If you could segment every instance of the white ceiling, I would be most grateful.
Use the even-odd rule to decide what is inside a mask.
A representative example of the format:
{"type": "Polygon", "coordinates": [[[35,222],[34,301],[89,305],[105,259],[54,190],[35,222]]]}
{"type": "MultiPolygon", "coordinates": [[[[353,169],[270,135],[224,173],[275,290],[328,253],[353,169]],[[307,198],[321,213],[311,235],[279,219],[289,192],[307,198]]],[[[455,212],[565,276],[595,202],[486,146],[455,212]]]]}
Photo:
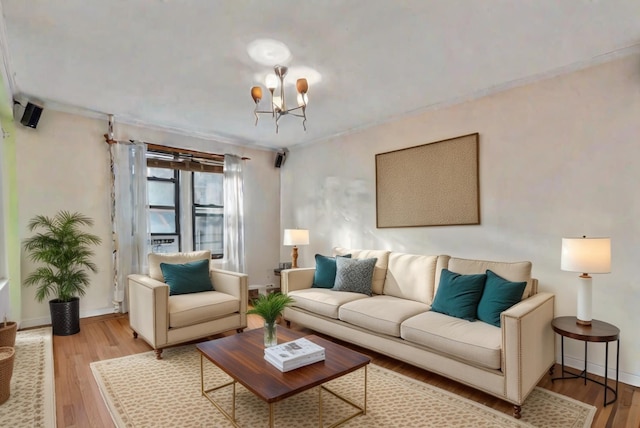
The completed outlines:
{"type": "MultiPolygon", "coordinates": [[[[40,101],[47,108],[96,114],[114,114],[116,123],[133,123],[236,144],[276,148],[322,140],[431,108],[457,102],[585,66],[636,50],[640,43],[640,0],[214,0],[0,0],[4,21],[0,33],[5,68],[15,97],[40,101]],[[320,73],[322,81],[310,85],[307,132],[297,118],[283,117],[278,135],[271,117],[262,117],[255,128],[250,87],[257,83],[253,75],[269,71],[269,67],[252,61],[246,47],[257,38],[271,38],[285,43],[293,54],[286,65],[311,67],[320,73]]],[[[295,90],[291,89],[289,104],[295,104],[295,90]]]]}

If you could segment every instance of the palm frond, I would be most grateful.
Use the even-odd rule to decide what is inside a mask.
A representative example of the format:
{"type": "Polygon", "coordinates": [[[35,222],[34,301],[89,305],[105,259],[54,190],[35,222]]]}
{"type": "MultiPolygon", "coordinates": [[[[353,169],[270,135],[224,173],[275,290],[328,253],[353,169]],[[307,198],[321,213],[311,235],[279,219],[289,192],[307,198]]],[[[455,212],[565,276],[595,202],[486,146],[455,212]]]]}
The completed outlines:
{"type": "Polygon", "coordinates": [[[87,270],[97,272],[97,267],[92,260],[94,253],[90,246],[101,244],[101,240],[98,236],[81,231],[81,227],[93,227],[93,220],[83,214],[66,211],[60,211],[53,217],[39,215],[30,220],[27,227],[31,231],[41,230],[33,236],[25,240],[23,244],[30,260],[36,263],[42,263],[47,266],[37,268],[25,281],[25,286],[39,286],[35,296],[40,302],[53,293],[59,300],[67,301],[76,296],[81,296],[85,294],[90,282],[87,270]]]}
{"type": "Polygon", "coordinates": [[[281,315],[286,306],[290,306],[294,301],[294,299],[287,295],[277,292],[264,295],[259,295],[258,298],[252,301],[253,308],[247,311],[247,314],[256,314],[262,317],[266,323],[272,323],[276,321],[277,317],[281,315]]]}

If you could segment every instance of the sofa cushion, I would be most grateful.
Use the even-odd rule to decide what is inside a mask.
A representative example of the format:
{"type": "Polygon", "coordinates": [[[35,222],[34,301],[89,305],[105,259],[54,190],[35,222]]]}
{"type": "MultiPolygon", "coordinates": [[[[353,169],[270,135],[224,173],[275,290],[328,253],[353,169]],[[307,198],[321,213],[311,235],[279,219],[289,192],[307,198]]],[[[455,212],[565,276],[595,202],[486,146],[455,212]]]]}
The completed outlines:
{"type": "Polygon", "coordinates": [[[532,266],[531,262],[499,262],[476,260],[463,259],[451,257],[448,263],[448,269],[455,272],[463,274],[481,274],[486,272],[486,270],[490,270],[505,279],[515,282],[526,281],[527,285],[523,293],[522,299],[530,297],[533,289],[533,281],[531,275],[532,266]]]}
{"type": "Polygon", "coordinates": [[[372,292],[372,280],[376,259],[350,259],[338,256],[336,259],[336,276],[333,291],[344,291],[362,293],[371,296],[372,292]]]}
{"type": "Polygon", "coordinates": [[[438,256],[425,256],[392,252],[389,256],[389,263],[383,291],[385,295],[393,296],[405,299],[409,299],[429,305],[432,304],[435,286],[434,281],[438,256]]]}
{"type": "Polygon", "coordinates": [[[214,290],[209,275],[209,260],[199,260],[197,261],[181,264],[176,264],[160,263],[160,265],[165,281],[169,286],[170,291],[170,295],[194,293],[205,291],[210,291],[214,290]]]}
{"type": "Polygon", "coordinates": [[[339,255],[352,254],[352,258],[359,259],[376,258],[377,260],[375,265],[372,283],[372,292],[375,294],[383,294],[383,289],[387,271],[390,251],[380,250],[371,250],[349,249],[338,247],[334,248],[334,255],[339,255]]]}
{"type": "Polygon", "coordinates": [[[477,307],[481,297],[487,276],[484,274],[462,275],[458,273],[443,269],[441,273],[441,277],[439,286],[431,308],[433,311],[470,321],[475,321],[477,313],[477,307]]]}
{"type": "Polygon", "coordinates": [[[487,278],[481,299],[478,304],[477,311],[477,318],[482,321],[499,327],[501,326],[500,315],[501,313],[520,301],[526,285],[526,281],[518,282],[511,282],[501,277],[490,270],[486,270],[487,278]]]}
{"type": "Polygon", "coordinates": [[[178,328],[198,324],[220,318],[240,311],[240,302],[236,297],[217,291],[207,291],[198,293],[184,294],[169,296],[168,300],[169,320],[169,328],[178,328]]]}
{"type": "Polygon", "coordinates": [[[333,288],[334,286],[336,274],[336,257],[342,257],[351,258],[351,254],[333,257],[325,256],[316,253],[315,258],[316,263],[312,287],[317,288],[333,288]]]}
{"type": "Polygon", "coordinates": [[[351,301],[368,298],[365,294],[348,292],[339,292],[329,289],[313,288],[291,291],[287,294],[294,299],[292,306],[300,308],[319,315],[335,319],[338,319],[338,310],[340,306],[351,301]]]}
{"type": "Polygon", "coordinates": [[[187,263],[199,260],[211,260],[211,252],[207,250],[203,251],[198,251],[178,253],[148,253],[149,275],[150,277],[158,281],[165,282],[160,265],[160,263],[179,264],[187,263]]]}
{"type": "Polygon", "coordinates": [[[401,326],[401,337],[406,340],[461,360],[469,362],[476,366],[492,369],[501,369],[501,350],[502,338],[501,329],[492,325],[482,322],[470,322],[457,318],[435,312],[429,311],[410,318],[404,321],[401,326]]]}
{"type": "Polygon", "coordinates": [[[429,306],[425,304],[414,301],[385,295],[381,295],[346,303],[339,308],[338,315],[340,320],[372,331],[396,337],[400,337],[400,326],[403,321],[415,315],[429,310],[429,306]]]}

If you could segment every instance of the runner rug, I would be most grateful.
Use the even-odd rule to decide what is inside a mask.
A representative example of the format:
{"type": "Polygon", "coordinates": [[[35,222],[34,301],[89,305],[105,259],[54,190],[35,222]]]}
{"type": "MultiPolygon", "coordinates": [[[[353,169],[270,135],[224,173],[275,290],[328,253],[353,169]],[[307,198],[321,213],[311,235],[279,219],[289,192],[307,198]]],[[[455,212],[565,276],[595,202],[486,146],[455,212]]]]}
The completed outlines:
{"type": "MultiPolygon", "coordinates": [[[[523,407],[521,420],[422,382],[417,381],[372,364],[368,367],[367,402],[367,413],[352,419],[342,426],[351,427],[544,427],[581,428],[590,426],[596,409],[592,406],[540,388],[534,389],[523,407]]],[[[200,354],[193,345],[163,350],[163,360],[157,360],[152,352],[91,363],[92,370],[116,427],[231,427],[231,423],[201,394],[200,375],[200,354]]],[[[275,422],[277,427],[318,427],[318,390],[311,390],[277,403],[275,407],[275,422]]],[[[237,385],[236,416],[238,424],[243,427],[268,426],[268,406],[243,387],[237,385]]],[[[326,384],[333,390],[361,404],[363,397],[364,369],[326,384]]],[[[329,425],[352,413],[353,409],[330,394],[322,393],[324,427],[329,425]]],[[[205,389],[228,382],[231,378],[205,359],[205,389]]],[[[215,397],[230,413],[232,388],[227,387],[215,392],[215,397]]]]}
{"type": "Polygon", "coordinates": [[[56,427],[54,371],[51,327],[30,330],[18,331],[16,336],[14,368],[10,388],[10,397],[4,404],[0,405],[0,426],[13,428],[56,427]]]}

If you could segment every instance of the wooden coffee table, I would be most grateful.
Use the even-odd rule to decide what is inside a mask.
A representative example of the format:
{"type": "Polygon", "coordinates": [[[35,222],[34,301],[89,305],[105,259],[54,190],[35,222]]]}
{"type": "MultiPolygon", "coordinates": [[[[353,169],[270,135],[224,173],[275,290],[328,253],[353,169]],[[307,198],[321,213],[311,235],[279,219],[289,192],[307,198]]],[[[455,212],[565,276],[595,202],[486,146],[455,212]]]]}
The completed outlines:
{"type": "Polygon", "coordinates": [[[325,348],[325,360],[287,372],[282,372],[264,359],[263,329],[251,330],[235,335],[198,344],[197,348],[201,354],[201,385],[202,395],[208,398],[211,402],[236,428],[238,425],[235,416],[236,383],[239,383],[269,405],[269,426],[274,428],[274,404],[279,401],[318,386],[318,412],[319,426],[323,426],[322,413],[322,390],[326,391],[346,402],[358,411],[331,425],[335,427],[361,414],[366,414],[367,368],[371,358],[337,344],[314,335],[305,335],[279,326],[278,331],[278,342],[283,343],[303,337],[325,348]],[[359,405],[327,388],[322,384],[364,367],[364,404],[359,405]],[[229,382],[205,390],[203,370],[205,358],[212,362],[233,379],[229,382]],[[228,386],[233,386],[232,408],[230,413],[225,410],[211,397],[210,393],[228,386]]]}

